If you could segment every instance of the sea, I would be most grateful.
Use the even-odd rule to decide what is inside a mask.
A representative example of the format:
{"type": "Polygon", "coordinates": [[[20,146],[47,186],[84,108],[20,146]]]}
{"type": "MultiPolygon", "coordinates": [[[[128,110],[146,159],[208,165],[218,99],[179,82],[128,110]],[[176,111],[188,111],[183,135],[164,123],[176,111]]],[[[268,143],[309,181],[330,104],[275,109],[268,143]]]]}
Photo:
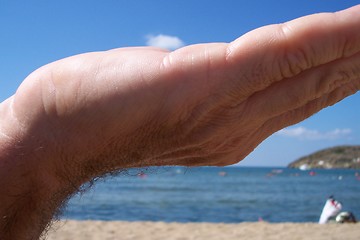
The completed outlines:
{"type": "Polygon", "coordinates": [[[197,222],[230,223],[265,221],[272,222],[317,222],[327,198],[331,196],[342,203],[343,211],[350,211],[360,220],[360,170],[323,170],[317,169],[302,171],[297,169],[258,167],[226,167],[222,168],[214,167],[187,168],[183,167],[158,167],[160,168],[133,169],[100,179],[85,191],[72,197],[61,216],[62,219],[89,220],[152,221],[177,222],[197,222]]]}

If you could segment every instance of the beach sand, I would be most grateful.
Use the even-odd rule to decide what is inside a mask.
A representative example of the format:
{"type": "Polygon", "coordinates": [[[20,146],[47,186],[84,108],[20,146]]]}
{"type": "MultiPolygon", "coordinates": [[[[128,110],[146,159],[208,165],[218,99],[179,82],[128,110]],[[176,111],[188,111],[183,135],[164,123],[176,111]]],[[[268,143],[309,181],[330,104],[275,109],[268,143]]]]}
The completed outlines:
{"type": "Polygon", "coordinates": [[[285,239],[298,240],[358,240],[360,239],[360,223],[354,224],[333,224],[321,225],[314,223],[268,223],[264,222],[250,223],[228,224],[196,223],[179,223],[145,222],[95,221],[69,221],[57,222],[48,233],[47,240],[111,240],[115,239],[128,240],[195,240],[199,239],[210,240],[217,240],[221,239],[228,240],[237,240],[241,239],[252,240],[261,240],[265,239],[274,240],[281,240],[285,239]]]}

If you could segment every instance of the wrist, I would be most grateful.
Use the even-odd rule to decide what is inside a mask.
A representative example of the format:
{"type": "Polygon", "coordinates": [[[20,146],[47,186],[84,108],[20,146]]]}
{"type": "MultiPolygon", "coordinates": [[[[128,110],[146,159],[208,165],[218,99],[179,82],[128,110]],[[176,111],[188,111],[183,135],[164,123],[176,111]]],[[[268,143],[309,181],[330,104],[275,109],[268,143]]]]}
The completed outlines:
{"type": "Polygon", "coordinates": [[[62,201],[59,198],[57,205],[54,201],[60,189],[60,185],[52,175],[51,170],[46,164],[45,160],[49,157],[30,130],[22,125],[15,116],[13,106],[13,97],[12,97],[0,104],[0,197],[0,235],[2,239],[22,239],[34,237],[34,239],[39,236],[51,219],[56,210],[56,206],[62,201]]]}

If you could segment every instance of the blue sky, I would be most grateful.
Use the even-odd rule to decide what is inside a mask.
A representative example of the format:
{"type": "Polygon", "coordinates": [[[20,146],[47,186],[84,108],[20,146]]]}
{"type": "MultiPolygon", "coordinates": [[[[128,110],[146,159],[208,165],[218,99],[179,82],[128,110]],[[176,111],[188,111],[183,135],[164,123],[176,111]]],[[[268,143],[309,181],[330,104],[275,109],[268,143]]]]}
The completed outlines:
{"type": "MultiPolygon", "coordinates": [[[[52,61],[83,52],[105,50],[119,47],[149,45],[155,45],[173,48],[185,45],[208,42],[228,42],[255,28],[269,24],[282,22],[305,15],[319,12],[340,10],[360,3],[360,0],[325,0],[278,0],[274,1],[256,0],[249,1],[231,0],[214,1],[194,0],[150,0],[97,0],[72,0],[52,1],[0,0],[0,102],[15,93],[17,87],[27,75],[37,68],[52,61]]],[[[297,158],[323,148],[338,145],[360,145],[359,109],[360,101],[360,92],[336,105],[326,109],[301,123],[275,134],[264,142],[240,164],[244,166],[284,166],[297,158]]]]}

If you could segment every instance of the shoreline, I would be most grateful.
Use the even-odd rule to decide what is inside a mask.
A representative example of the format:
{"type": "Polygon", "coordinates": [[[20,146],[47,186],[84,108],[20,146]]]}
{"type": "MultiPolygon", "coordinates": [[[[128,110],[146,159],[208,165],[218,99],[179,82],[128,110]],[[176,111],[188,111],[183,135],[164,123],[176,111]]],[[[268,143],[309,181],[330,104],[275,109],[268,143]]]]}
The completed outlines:
{"type": "Polygon", "coordinates": [[[230,240],[241,239],[254,240],[271,239],[269,240],[292,239],[302,240],[313,239],[317,240],[340,239],[354,240],[360,239],[360,223],[352,224],[326,224],[322,225],[315,223],[280,223],[258,222],[226,223],[186,223],[144,222],[106,221],[88,221],[62,220],[53,224],[45,239],[50,240],[108,240],[112,239],[135,240],[160,240],[164,239],[175,240],[199,239],[214,240],[223,239],[230,240]]]}

